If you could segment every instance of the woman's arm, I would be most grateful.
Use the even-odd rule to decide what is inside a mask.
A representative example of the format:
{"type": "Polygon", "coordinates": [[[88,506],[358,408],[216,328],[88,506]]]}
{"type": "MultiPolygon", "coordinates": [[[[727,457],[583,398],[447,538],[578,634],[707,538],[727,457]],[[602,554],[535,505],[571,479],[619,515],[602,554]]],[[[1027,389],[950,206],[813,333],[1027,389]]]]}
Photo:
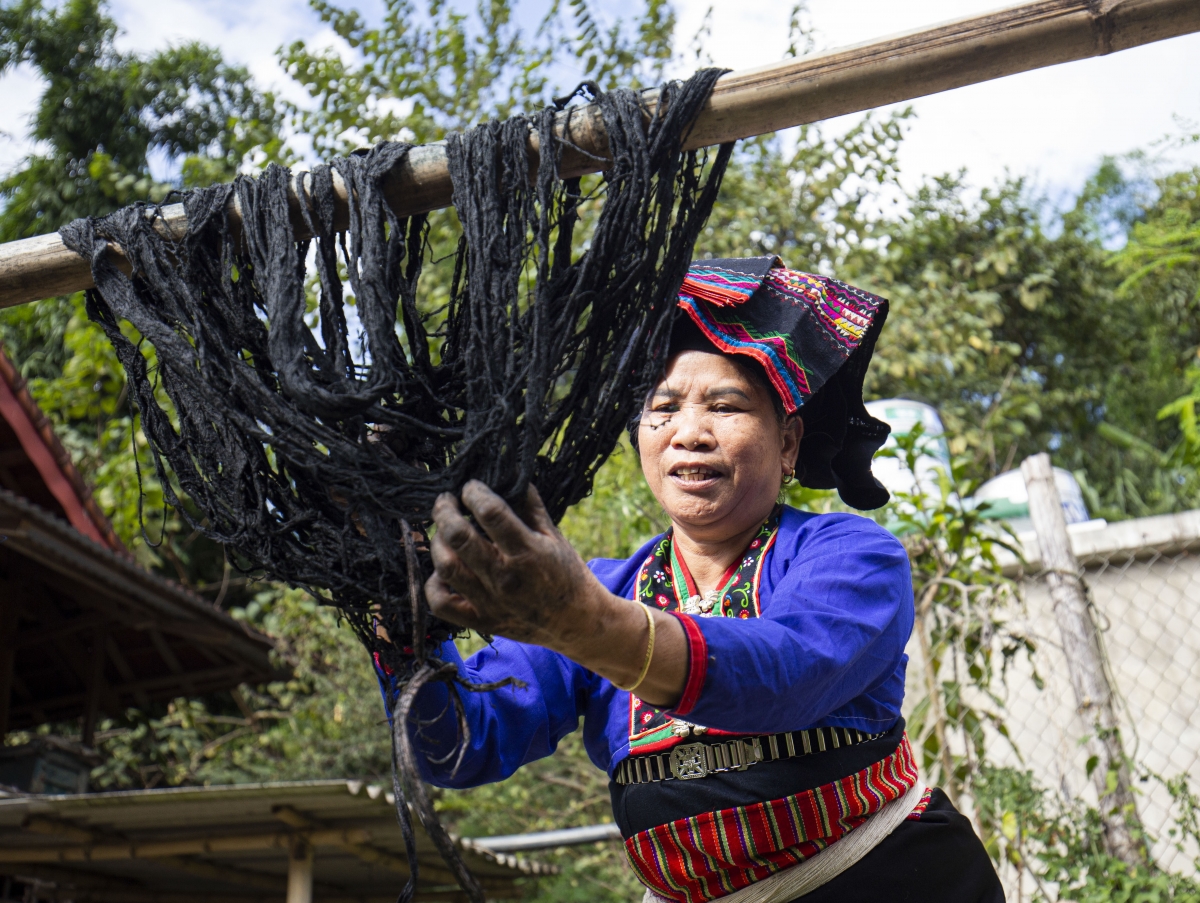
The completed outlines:
{"type": "Polygon", "coordinates": [[[481,482],[471,481],[463,489],[462,500],[475,522],[467,520],[453,496],[444,493],[435,503],[433,514],[437,529],[430,544],[436,571],[426,584],[426,596],[435,615],[454,624],[552,650],[624,688],[636,681],[645,664],[650,638],[647,611],[654,620],[654,643],[649,668],[636,693],[640,698],[663,709],[679,702],[688,673],[688,640],[679,619],[612,594],[601,584],[551,521],[536,491],[531,485],[521,517],[481,482]]]}
{"type": "MultiPolygon", "coordinates": [[[[457,664],[461,677],[470,684],[498,683],[512,677],[518,682],[479,694],[458,688],[466,730],[461,732],[457,714],[446,683],[428,682],[417,695],[409,725],[422,778],[436,786],[462,788],[502,780],[513,774],[520,766],[552,754],[561,738],[577,729],[580,717],[586,714],[600,679],[548,650],[498,638],[464,663],[453,641],[447,641],[436,652],[437,658],[457,664]]],[[[387,687],[392,678],[380,673],[381,680],[387,687]]]]}

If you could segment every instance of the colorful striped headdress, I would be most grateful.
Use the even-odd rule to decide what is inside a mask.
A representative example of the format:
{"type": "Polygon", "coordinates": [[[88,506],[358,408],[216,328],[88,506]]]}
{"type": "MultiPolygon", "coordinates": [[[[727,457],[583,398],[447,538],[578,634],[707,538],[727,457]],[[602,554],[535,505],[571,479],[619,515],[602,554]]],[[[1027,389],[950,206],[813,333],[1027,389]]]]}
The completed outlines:
{"type": "Polygon", "coordinates": [[[680,288],[678,303],[707,342],[723,353],[751,358],[760,366],[789,414],[799,412],[806,426],[796,470],[801,484],[813,488],[837,488],[845,503],[864,510],[879,507],[888,501],[888,492],[870,473],[871,458],[887,438],[890,427],[868,415],[862,401],[863,382],[878,335],[887,317],[888,301],[829,277],[786,269],[777,256],[753,258],[694,261],[680,288]]]}

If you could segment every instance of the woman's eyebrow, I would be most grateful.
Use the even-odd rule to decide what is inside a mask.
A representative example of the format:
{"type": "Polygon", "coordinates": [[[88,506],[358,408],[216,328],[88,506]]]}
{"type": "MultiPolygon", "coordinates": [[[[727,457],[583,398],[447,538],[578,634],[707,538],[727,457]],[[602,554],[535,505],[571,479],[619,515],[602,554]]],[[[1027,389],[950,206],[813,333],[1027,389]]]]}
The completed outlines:
{"type": "MultiPolygon", "coordinates": [[[[718,397],[732,395],[737,396],[747,401],[753,401],[748,394],[736,386],[719,386],[707,390],[704,396],[707,401],[718,397]]],[[[659,387],[653,393],[653,397],[660,398],[681,398],[685,393],[679,390],[668,387],[659,387]]]]}
{"type": "Polygon", "coordinates": [[[709,389],[705,394],[705,399],[711,399],[722,396],[729,395],[735,395],[747,401],[753,401],[743,390],[734,386],[720,386],[709,389]]]}

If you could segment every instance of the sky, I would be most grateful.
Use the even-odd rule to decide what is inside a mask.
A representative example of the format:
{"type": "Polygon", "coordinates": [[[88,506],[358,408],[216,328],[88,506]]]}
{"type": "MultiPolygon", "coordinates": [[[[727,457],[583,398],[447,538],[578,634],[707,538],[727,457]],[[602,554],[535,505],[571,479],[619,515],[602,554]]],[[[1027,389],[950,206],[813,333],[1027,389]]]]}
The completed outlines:
{"type": "MultiPolygon", "coordinates": [[[[910,187],[928,177],[965,169],[973,186],[988,186],[1008,174],[1028,177],[1052,198],[1076,192],[1102,157],[1150,147],[1192,123],[1192,133],[1200,128],[1200,33],[1097,58],[1040,70],[911,101],[916,115],[901,150],[902,180],[910,187]]],[[[218,46],[229,60],[246,65],[259,82],[295,99],[297,94],[276,62],[276,49],[297,39],[323,46],[336,40],[303,0],[110,0],[111,13],[125,31],[122,47],[146,51],[193,38],[218,46]]],[[[674,0],[679,14],[679,45],[686,46],[712,8],[707,49],[715,64],[735,69],[754,67],[782,58],[787,44],[789,0],[674,0]]],[[[997,0],[809,0],[810,15],[820,49],[832,49],[995,9],[997,0]]],[[[17,71],[0,79],[0,172],[11,167],[29,148],[20,136],[41,88],[29,72],[17,71]]],[[[1173,162],[1200,164],[1200,144],[1167,152],[1173,162]]],[[[370,14],[381,0],[347,0],[370,14]]],[[[609,10],[631,0],[610,0],[595,7],[609,10]]],[[[851,117],[826,124],[832,131],[847,127],[851,117]]]]}

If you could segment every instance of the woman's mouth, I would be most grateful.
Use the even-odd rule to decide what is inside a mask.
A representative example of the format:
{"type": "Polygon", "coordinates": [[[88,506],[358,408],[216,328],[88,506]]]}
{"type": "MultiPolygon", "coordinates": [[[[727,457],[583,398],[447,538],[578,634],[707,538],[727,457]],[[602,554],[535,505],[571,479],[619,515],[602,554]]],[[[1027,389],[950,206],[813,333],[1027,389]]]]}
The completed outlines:
{"type": "Polygon", "coordinates": [[[669,475],[677,485],[691,489],[697,489],[707,487],[723,476],[721,472],[713,468],[703,465],[682,465],[672,468],[669,475]]]}

